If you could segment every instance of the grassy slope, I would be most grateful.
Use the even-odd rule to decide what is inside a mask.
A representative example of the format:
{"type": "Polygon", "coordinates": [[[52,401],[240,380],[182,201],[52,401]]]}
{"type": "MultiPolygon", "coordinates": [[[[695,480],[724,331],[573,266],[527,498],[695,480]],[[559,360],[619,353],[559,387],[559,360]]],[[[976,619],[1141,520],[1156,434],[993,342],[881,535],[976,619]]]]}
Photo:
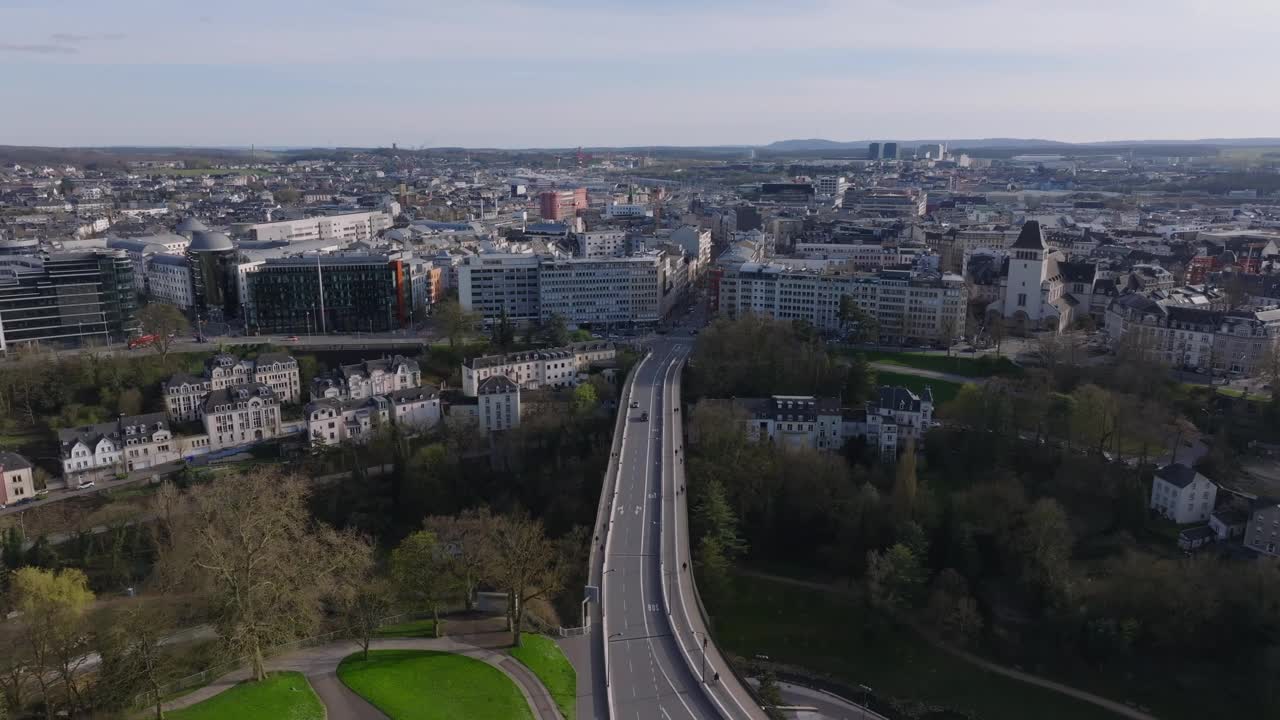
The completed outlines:
{"type": "Polygon", "coordinates": [[[886,628],[868,634],[859,606],[847,598],[758,578],[735,576],[733,591],[724,598],[707,598],[717,640],[728,650],[745,658],[764,653],[774,660],[831,676],[852,687],[865,683],[882,697],[920,700],[968,713],[981,720],[1024,720],[1033,708],[1036,720],[1109,720],[1116,717],[1101,708],[978,669],[934,647],[908,630],[886,628]]]}
{"type": "Polygon", "coordinates": [[[522,647],[511,649],[510,654],[530,669],[543,683],[548,689],[566,720],[574,720],[576,712],[576,672],[557,644],[550,638],[536,634],[522,633],[522,647]]]}
{"type": "Polygon", "coordinates": [[[988,377],[994,375],[1015,375],[1023,371],[1006,358],[994,359],[983,359],[959,355],[945,356],[905,352],[867,351],[863,353],[869,362],[877,362],[958,375],[969,377],[988,377]]]}
{"type": "Polygon", "coordinates": [[[520,690],[499,670],[483,662],[460,655],[428,651],[377,650],[370,652],[369,661],[362,660],[360,654],[351,655],[340,664],[338,674],[343,683],[395,720],[453,720],[457,718],[484,718],[488,720],[532,720],[533,716],[520,690]]]}
{"type": "Polygon", "coordinates": [[[303,675],[296,672],[273,673],[265,681],[258,683],[246,682],[198,704],[185,709],[166,713],[166,719],[179,720],[325,720],[325,709],[303,675]]]}
{"type": "Polygon", "coordinates": [[[421,619],[382,626],[374,633],[378,637],[410,637],[431,638],[435,637],[434,630],[434,621],[430,619],[421,619]]]}
{"type": "Polygon", "coordinates": [[[953,399],[958,393],[962,385],[952,382],[910,375],[877,370],[877,383],[881,385],[903,386],[917,393],[921,392],[927,386],[931,388],[936,406],[941,406],[953,399]]]}

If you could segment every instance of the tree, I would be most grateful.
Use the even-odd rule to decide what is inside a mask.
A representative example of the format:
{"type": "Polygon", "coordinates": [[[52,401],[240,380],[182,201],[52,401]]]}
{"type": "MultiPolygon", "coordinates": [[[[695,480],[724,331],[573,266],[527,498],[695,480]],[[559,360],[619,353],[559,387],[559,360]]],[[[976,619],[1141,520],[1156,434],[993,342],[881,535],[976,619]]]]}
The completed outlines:
{"type": "Polygon", "coordinates": [[[385,579],[369,576],[365,583],[342,601],[342,611],[348,628],[353,634],[361,648],[363,655],[363,659],[367,660],[371,643],[382,623],[391,610],[395,589],[385,579]]]}
{"type": "Polygon", "coordinates": [[[505,307],[501,311],[499,320],[493,327],[493,341],[496,346],[503,350],[507,350],[513,345],[515,336],[515,329],[508,316],[505,307]]]}
{"type": "Polygon", "coordinates": [[[598,398],[595,387],[589,383],[584,383],[577,386],[573,393],[572,406],[574,414],[580,416],[590,415],[595,410],[598,405],[598,398]]]}
{"type": "Polygon", "coordinates": [[[562,315],[556,314],[552,314],[548,320],[543,330],[546,341],[554,347],[559,347],[568,344],[569,340],[569,334],[565,319],[562,315]]]}
{"type": "Polygon", "coordinates": [[[122,392],[117,400],[117,409],[120,414],[130,416],[141,414],[143,406],[143,397],[141,391],[137,388],[127,388],[122,392]]]}
{"type": "Polygon", "coordinates": [[[914,440],[908,440],[907,445],[897,463],[895,470],[895,479],[893,491],[893,506],[896,519],[901,523],[911,520],[915,512],[918,491],[917,464],[914,440]]]}
{"type": "Polygon", "coordinates": [[[1249,293],[1242,275],[1239,271],[1231,272],[1224,289],[1229,310],[1236,310],[1246,305],[1249,301],[1249,293]]]}
{"type": "Polygon", "coordinates": [[[983,620],[976,603],[970,594],[968,583],[956,570],[948,568],[941,571],[932,583],[928,609],[930,617],[935,626],[946,636],[963,644],[967,643],[982,628],[983,620]]]}
{"type": "Polygon", "coordinates": [[[1003,318],[997,317],[992,317],[988,324],[988,334],[995,347],[997,359],[1000,356],[1002,343],[1006,336],[1007,330],[1003,318]]]}
{"type": "Polygon", "coordinates": [[[163,649],[164,635],[173,627],[172,616],[161,603],[134,600],[124,607],[113,611],[105,621],[99,623],[94,637],[100,660],[97,681],[99,692],[98,703],[104,703],[110,709],[127,710],[135,696],[144,689],[150,694],[157,720],[162,720],[165,695],[162,689],[167,667],[167,656],[163,649]]]}
{"type": "Polygon", "coordinates": [[[86,657],[87,635],[86,614],[94,599],[85,574],[77,569],[53,571],[27,567],[15,571],[12,583],[13,605],[22,618],[22,639],[32,667],[31,676],[35,679],[45,706],[46,719],[51,720],[55,717],[56,699],[51,691],[55,681],[63,686],[70,714],[74,716],[81,703],[76,674],[86,657]]]}
{"type": "Polygon", "coordinates": [[[960,329],[956,327],[955,319],[947,317],[942,319],[939,330],[939,340],[943,345],[946,350],[948,358],[951,356],[952,347],[955,343],[955,339],[960,329]]]}
{"type": "Polygon", "coordinates": [[[188,331],[191,325],[179,309],[173,306],[161,303],[149,303],[139,310],[137,315],[142,335],[154,336],[153,346],[162,358],[162,362],[166,363],[174,336],[188,331]]]}
{"type": "Polygon", "coordinates": [[[508,594],[508,615],[515,646],[520,646],[524,615],[528,603],[539,598],[551,597],[560,590],[564,574],[554,543],[546,536],[541,521],[532,520],[527,515],[515,515],[493,516],[486,529],[485,551],[487,575],[492,583],[508,594]]]}
{"type": "Polygon", "coordinates": [[[892,614],[912,604],[924,580],[924,575],[919,560],[907,546],[898,543],[883,551],[869,551],[868,556],[867,587],[869,601],[873,607],[892,614]]]}
{"type": "Polygon", "coordinates": [[[440,635],[440,606],[450,598],[458,594],[458,582],[450,573],[445,549],[440,547],[434,534],[426,529],[409,534],[391,554],[391,574],[400,595],[408,602],[417,607],[425,607],[432,613],[435,637],[440,635]]]}
{"type": "MultiPolygon", "coordinates": [[[[161,566],[188,563],[191,574],[186,579],[207,596],[214,610],[213,623],[226,649],[234,656],[249,656],[254,680],[265,679],[265,656],[273,646],[299,638],[314,628],[320,619],[323,601],[332,591],[334,580],[364,562],[365,547],[353,533],[339,533],[325,525],[312,523],[308,509],[309,485],[299,477],[271,468],[219,479],[193,487],[183,499],[184,510],[175,512],[168,521],[175,527],[169,543],[161,546],[161,566]]],[[[183,577],[182,573],[162,572],[162,576],[183,577]]]]}
{"type": "Polygon", "coordinates": [[[445,557],[449,565],[449,571],[458,583],[460,591],[464,593],[468,610],[472,609],[475,591],[484,575],[485,567],[485,543],[491,517],[487,508],[466,510],[457,516],[431,516],[424,521],[423,527],[433,533],[441,545],[447,549],[445,557]]]}
{"type": "Polygon", "coordinates": [[[287,187],[273,191],[273,197],[276,202],[286,205],[296,203],[302,197],[302,193],[296,189],[291,187],[287,187]]]}
{"type": "Polygon", "coordinates": [[[1014,537],[1014,548],[1022,559],[1024,579],[1050,597],[1069,595],[1069,565],[1073,536],[1065,510],[1057,501],[1050,498],[1041,498],[1028,508],[1014,537]]]}
{"type": "Polygon", "coordinates": [[[842,295],[840,299],[839,316],[841,327],[846,333],[850,341],[858,344],[867,343],[876,343],[879,339],[879,324],[876,317],[859,306],[851,295],[842,295]]]}
{"type": "Polygon", "coordinates": [[[436,304],[433,308],[432,316],[436,321],[437,326],[449,341],[450,350],[455,349],[458,342],[464,341],[472,335],[476,326],[480,321],[480,314],[464,310],[459,302],[453,299],[449,299],[436,304]]]}

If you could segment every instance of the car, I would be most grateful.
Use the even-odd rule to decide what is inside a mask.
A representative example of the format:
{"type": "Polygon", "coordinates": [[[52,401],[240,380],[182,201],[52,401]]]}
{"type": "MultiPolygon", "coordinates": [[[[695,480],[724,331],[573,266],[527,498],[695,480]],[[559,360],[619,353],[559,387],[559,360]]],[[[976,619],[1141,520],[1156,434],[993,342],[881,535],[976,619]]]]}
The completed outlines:
{"type": "Polygon", "coordinates": [[[46,487],[46,489],[41,489],[36,491],[36,497],[43,497],[49,495],[49,491],[46,487]]]}
{"type": "Polygon", "coordinates": [[[77,489],[85,489],[92,488],[96,486],[96,481],[91,480],[81,482],[77,485],[77,489]]]}
{"type": "Polygon", "coordinates": [[[630,404],[630,407],[634,409],[638,408],[638,401],[637,401],[632,400],[630,404]]]}
{"type": "Polygon", "coordinates": [[[649,418],[647,411],[646,412],[642,412],[640,416],[639,417],[639,421],[642,422],[646,422],[649,418]]]}
{"type": "Polygon", "coordinates": [[[292,335],[285,339],[291,342],[296,342],[300,340],[300,337],[296,335],[292,335]]]}
{"type": "Polygon", "coordinates": [[[33,497],[28,497],[30,498],[25,498],[14,503],[14,507],[18,507],[30,504],[35,502],[37,500],[33,497]]]}

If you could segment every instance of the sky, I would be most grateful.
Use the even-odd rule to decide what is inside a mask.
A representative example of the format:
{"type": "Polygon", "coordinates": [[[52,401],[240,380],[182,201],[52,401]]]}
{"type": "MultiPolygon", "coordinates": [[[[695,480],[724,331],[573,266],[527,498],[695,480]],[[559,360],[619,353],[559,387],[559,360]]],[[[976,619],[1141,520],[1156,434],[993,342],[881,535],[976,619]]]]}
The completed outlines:
{"type": "Polygon", "coordinates": [[[1076,141],[1280,136],[1280,91],[1276,77],[1280,0],[524,0],[0,0],[0,144],[68,146],[105,145],[535,147],[762,144],[785,139],[818,137],[837,140],[1015,137],[1076,141]]]}

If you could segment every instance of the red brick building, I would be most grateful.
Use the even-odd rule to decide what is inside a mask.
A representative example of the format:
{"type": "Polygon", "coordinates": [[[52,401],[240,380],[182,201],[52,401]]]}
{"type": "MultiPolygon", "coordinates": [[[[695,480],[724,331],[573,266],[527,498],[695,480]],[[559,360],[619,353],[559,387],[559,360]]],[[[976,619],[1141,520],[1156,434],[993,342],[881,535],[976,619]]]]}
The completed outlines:
{"type": "Polygon", "coordinates": [[[541,218],[544,220],[557,222],[572,219],[578,210],[585,210],[588,206],[587,192],[585,188],[575,188],[577,189],[546,191],[539,196],[541,218]]]}

